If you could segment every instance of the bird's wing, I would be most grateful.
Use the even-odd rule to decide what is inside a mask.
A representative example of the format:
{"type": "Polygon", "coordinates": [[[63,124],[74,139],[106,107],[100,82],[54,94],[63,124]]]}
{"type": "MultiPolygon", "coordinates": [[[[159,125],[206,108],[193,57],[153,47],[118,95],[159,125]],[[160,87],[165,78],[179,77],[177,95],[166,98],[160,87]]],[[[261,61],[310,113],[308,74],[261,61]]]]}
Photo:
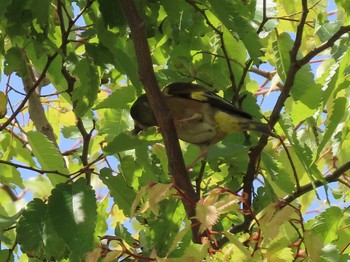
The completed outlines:
{"type": "Polygon", "coordinates": [[[227,113],[242,117],[243,118],[252,119],[251,115],[236,108],[229,102],[211,91],[199,85],[194,84],[190,83],[173,83],[168,85],[163,89],[163,93],[167,96],[176,96],[188,99],[190,99],[205,103],[209,103],[213,107],[221,111],[225,111],[227,113]]]}

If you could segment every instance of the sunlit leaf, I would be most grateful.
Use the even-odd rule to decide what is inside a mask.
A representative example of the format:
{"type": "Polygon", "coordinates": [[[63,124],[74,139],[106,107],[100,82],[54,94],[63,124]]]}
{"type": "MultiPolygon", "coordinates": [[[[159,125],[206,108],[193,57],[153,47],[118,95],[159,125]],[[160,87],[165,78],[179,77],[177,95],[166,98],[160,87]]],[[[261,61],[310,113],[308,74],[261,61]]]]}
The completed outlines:
{"type": "MultiPolygon", "coordinates": [[[[63,157],[51,141],[47,137],[40,133],[35,131],[31,131],[27,133],[29,143],[32,149],[34,154],[37,159],[43,170],[50,171],[57,171],[63,174],[68,174],[63,157]]],[[[51,183],[56,184],[65,181],[65,178],[57,174],[47,173],[51,183]]]]}
{"type": "Polygon", "coordinates": [[[53,190],[48,202],[48,215],[53,227],[57,233],[64,241],[72,253],[71,254],[71,258],[75,260],[82,257],[87,252],[92,250],[93,246],[94,233],[97,213],[96,210],[97,208],[96,203],[95,194],[91,187],[87,185],[85,179],[80,179],[72,184],[60,184],[53,190]]]}

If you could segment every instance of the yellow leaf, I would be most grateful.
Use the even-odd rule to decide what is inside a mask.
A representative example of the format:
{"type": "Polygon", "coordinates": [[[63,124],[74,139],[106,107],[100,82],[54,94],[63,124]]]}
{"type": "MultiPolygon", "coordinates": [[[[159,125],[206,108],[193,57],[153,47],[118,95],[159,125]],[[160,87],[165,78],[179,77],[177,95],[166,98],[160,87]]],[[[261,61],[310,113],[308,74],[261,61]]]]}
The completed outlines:
{"type": "Polygon", "coordinates": [[[6,94],[5,93],[0,91],[0,119],[4,118],[4,116],[5,116],[7,112],[7,108],[6,107],[8,99],[6,94]]]}
{"type": "Polygon", "coordinates": [[[209,205],[207,204],[203,201],[198,201],[196,207],[196,216],[197,220],[201,223],[200,228],[200,232],[202,232],[208,228],[214,225],[217,221],[219,217],[216,207],[213,205],[209,205]]]}

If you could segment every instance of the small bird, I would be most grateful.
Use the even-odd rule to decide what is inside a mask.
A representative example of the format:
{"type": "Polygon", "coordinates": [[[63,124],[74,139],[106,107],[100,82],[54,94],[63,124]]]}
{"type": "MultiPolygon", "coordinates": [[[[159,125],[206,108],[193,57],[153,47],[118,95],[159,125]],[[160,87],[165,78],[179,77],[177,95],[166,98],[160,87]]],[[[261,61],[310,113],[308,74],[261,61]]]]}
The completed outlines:
{"type": "MultiPolygon", "coordinates": [[[[172,83],[164,87],[162,91],[165,101],[172,114],[178,138],[186,142],[199,146],[201,150],[201,154],[198,158],[205,156],[210,145],[216,143],[221,140],[229,134],[244,131],[257,131],[271,136],[276,137],[267,124],[254,121],[251,115],[236,108],[229,102],[216,94],[199,85],[190,83],[172,83]]],[[[134,103],[131,108],[130,112],[135,124],[135,132],[139,132],[142,130],[152,126],[157,126],[157,122],[146,95],[142,94],[134,103]]]]}

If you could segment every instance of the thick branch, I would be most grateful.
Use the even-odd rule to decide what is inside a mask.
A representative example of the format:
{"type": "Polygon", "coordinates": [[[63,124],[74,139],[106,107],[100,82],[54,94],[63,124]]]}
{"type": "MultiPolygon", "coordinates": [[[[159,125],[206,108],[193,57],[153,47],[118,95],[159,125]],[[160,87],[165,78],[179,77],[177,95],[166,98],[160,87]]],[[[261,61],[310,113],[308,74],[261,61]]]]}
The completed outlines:
{"type": "Polygon", "coordinates": [[[169,170],[173,178],[176,187],[183,192],[187,197],[182,199],[186,212],[188,218],[192,220],[193,240],[195,242],[200,242],[200,237],[198,231],[199,227],[197,221],[194,219],[195,215],[195,208],[194,203],[196,203],[198,199],[189,179],[175,130],[171,115],[163,99],[154,74],[153,67],[153,63],[150,54],[149,46],[146,38],[144,22],[142,20],[137,11],[134,1],[130,0],[120,0],[121,6],[125,16],[129,24],[131,32],[131,36],[133,41],[138,65],[138,72],[140,80],[144,86],[146,93],[159,125],[163,137],[169,164],[169,170]]]}
{"type": "MultiPolygon", "coordinates": [[[[287,75],[284,87],[278,99],[270,117],[269,123],[272,128],[277,122],[279,118],[282,109],[286,100],[289,96],[292,87],[294,83],[295,77],[297,73],[300,68],[300,65],[297,61],[297,56],[301,43],[304,28],[308,12],[307,0],[302,0],[302,4],[303,8],[300,23],[298,24],[295,41],[291,51],[290,52],[290,66],[287,75]]],[[[268,136],[262,135],[257,146],[252,149],[249,156],[250,160],[249,161],[247,172],[244,178],[243,184],[243,191],[247,197],[247,201],[245,203],[243,207],[246,212],[248,212],[251,210],[253,187],[253,183],[256,173],[258,163],[261,153],[263,149],[267,144],[268,140],[268,136]]],[[[245,218],[245,228],[247,231],[252,220],[252,216],[248,215],[245,218]]]]}
{"type": "Polygon", "coordinates": [[[7,121],[0,126],[0,131],[1,131],[9,125],[13,119],[15,119],[18,114],[20,113],[27,102],[29,98],[36,89],[44,79],[47,71],[49,67],[58,54],[59,53],[56,53],[51,56],[48,57],[48,60],[44,68],[39,77],[29,90],[27,90],[27,94],[24,98],[20,104],[10,117],[7,120],[7,121]]]}
{"type": "MultiPolygon", "coordinates": [[[[51,125],[47,119],[44,109],[41,102],[40,95],[40,91],[43,85],[44,85],[44,81],[41,81],[36,89],[38,92],[33,92],[28,101],[28,107],[29,115],[37,131],[43,134],[58,148],[57,140],[56,139],[51,125]]],[[[28,92],[36,81],[35,75],[32,67],[29,63],[29,61],[26,55],[23,50],[22,57],[26,64],[27,72],[26,76],[22,77],[22,81],[24,86],[24,90],[28,93],[28,92]]]]}

